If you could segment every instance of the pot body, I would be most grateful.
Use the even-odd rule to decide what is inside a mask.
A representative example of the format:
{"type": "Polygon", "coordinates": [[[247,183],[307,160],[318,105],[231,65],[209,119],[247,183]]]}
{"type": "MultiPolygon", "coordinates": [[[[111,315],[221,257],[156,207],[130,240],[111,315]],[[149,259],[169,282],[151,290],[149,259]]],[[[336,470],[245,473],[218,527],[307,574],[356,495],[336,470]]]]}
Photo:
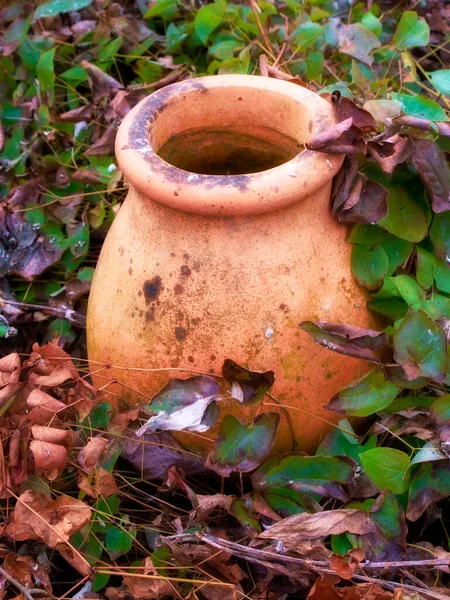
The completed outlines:
{"type": "MultiPolygon", "coordinates": [[[[280,412],[281,418],[274,450],[280,452],[296,449],[311,450],[339,418],[323,408],[337,391],[363,374],[368,369],[362,361],[332,352],[314,343],[298,324],[305,320],[324,320],[371,328],[377,321],[367,310],[364,294],[350,274],[350,246],[346,241],[347,230],[335,221],[330,212],[331,177],[327,177],[312,192],[285,206],[264,213],[244,214],[198,214],[174,208],[152,198],[151,181],[147,193],[132,187],[104,243],[92,286],[88,316],[88,350],[95,384],[101,388],[110,377],[118,382],[108,387],[113,404],[118,405],[119,400],[148,403],[154,394],[175,377],[190,377],[198,371],[220,375],[224,359],[229,358],[252,370],[273,370],[277,377],[272,391],[277,400],[266,397],[260,406],[244,407],[232,398],[221,403],[221,418],[231,412],[241,421],[263,411],[280,412]],[[103,372],[98,363],[111,365],[103,372]]],[[[182,441],[191,448],[209,450],[217,431],[217,426],[204,434],[182,433],[182,441]]],[[[210,195],[214,204],[214,187],[210,187],[210,195]]]]}

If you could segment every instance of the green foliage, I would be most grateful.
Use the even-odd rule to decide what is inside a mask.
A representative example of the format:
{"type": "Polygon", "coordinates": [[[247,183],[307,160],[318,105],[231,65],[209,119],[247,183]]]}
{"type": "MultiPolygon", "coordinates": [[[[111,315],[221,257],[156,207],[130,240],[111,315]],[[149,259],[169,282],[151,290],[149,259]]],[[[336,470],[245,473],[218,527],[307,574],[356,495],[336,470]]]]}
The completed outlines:
{"type": "Polygon", "coordinates": [[[402,15],[393,38],[393,42],[398,50],[405,50],[412,47],[421,46],[426,46],[429,41],[430,32],[428,24],[424,21],[420,19],[415,11],[407,11],[402,15]]]}
{"type": "Polygon", "coordinates": [[[408,490],[409,486],[409,478],[407,471],[410,461],[408,455],[401,451],[391,448],[375,448],[359,454],[364,469],[367,474],[380,490],[388,489],[395,494],[401,494],[408,490]]]}

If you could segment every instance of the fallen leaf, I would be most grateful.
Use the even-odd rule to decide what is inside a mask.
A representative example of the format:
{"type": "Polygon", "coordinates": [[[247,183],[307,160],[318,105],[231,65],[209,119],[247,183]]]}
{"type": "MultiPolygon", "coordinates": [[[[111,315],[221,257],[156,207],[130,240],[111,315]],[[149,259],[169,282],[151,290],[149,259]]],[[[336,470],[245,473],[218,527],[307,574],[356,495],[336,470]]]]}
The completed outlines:
{"type": "Polygon", "coordinates": [[[67,462],[67,450],[64,446],[42,441],[33,440],[30,444],[30,449],[33,455],[35,463],[35,468],[39,470],[61,469],[65,467],[67,462]]]}
{"type": "Polygon", "coordinates": [[[142,566],[135,569],[132,573],[152,576],[152,578],[123,576],[123,580],[133,596],[137,600],[158,600],[166,596],[173,597],[178,595],[176,584],[170,582],[161,575],[160,576],[159,570],[154,567],[151,558],[147,557],[142,566]]]}
{"type": "Polygon", "coordinates": [[[93,105],[84,105],[75,109],[62,113],[58,115],[58,120],[64,122],[75,122],[75,123],[84,121],[89,122],[92,118],[94,107],[93,105]]]}
{"type": "Polygon", "coordinates": [[[90,521],[92,511],[86,504],[72,497],[61,495],[54,501],[49,501],[48,497],[27,489],[18,499],[12,517],[11,527],[7,525],[6,532],[17,540],[38,539],[53,548],[59,544],[68,542],[71,535],[80,529],[90,521]],[[21,532],[16,528],[22,528],[21,532]]]}
{"type": "MultiPolygon", "coordinates": [[[[145,433],[157,430],[182,430],[203,432],[207,430],[212,424],[208,418],[208,410],[213,403],[218,400],[219,385],[213,378],[205,376],[197,376],[185,380],[179,379],[174,379],[153,398],[150,404],[141,406],[144,411],[154,415],[135,433],[138,438],[145,433]]],[[[217,418],[218,414],[213,415],[217,418]]]]}
{"type": "Polygon", "coordinates": [[[351,56],[370,66],[374,60],[371,54],[373,50],[380,47],[381,43],[375,35],[365,27],[358,23],[354,24],[341,26],[339,29],[339,50],[340,52],[351,56]]]}
{"type": "Polygon", "coordinates": [[[410,138],[405,137],[395,134],[395,135],[380,142],[376,142],[372,141],[367,143],[368,152],[377,162],[385,174],[389,177],[391,176],[396,166],[405,161],[411,156],[413,149],[413,143],[410,138]]]}
{"type": "Polygon", "coordinates": [[[444,153],[435,142],[425,139],[415,139],[412,157],[414,166],[422,179],[427,189],[429,195],[432,201],[433,209],[436,213],[439,213],[450,210],[450,168],[444,153]]]}
{"type": "Polygon", "coordinates": [[[82,468],[88,472],[91,472],[95,468],[109,443],[108,438],[98,437],[91,437],[85,447],[78,453],[77,460],[82,468]]]}
{"type": "Polygon", "coordinates": [[[364,552],[359,548],[355,548],[344,556],[333,554],[330,558],[330,568],[336,572],[340,577],[347,580],[351,580],[359,564],[364,558],[364,552]]]}
{"type": "Polygon", "coordinates": [[[27,404],[33,409],[27,414],[27,419],[39,425],[44,425],[48,423],[57,415],[67,408],[65,404],[47,394],[41,390],[36,388],[29,395],[27,399],[27,404]]]}
{"type": "Polygon", "coordinates": [[[239,365],[231,359],[226,359],[222,367],[222,376],[233,385],[237,383],[237,388],[234,388],[234,395],[232,390],[233,397],[245,405],[256,403],[271,389],[275,381],[275,373],[272,371],[262,372],[252,371],[239,365]]]}
{"type": "Polygon", "coordinates": [[[380,362],[379,358],[373,351],[382,349],[388,343],[388,337],[385,333],[356,327],[323,321],[303,321],[299,326],[308,333],[315,342],[329,349],[342,354],[376,362],[380,362]]]}
{"type": "Polygon", "coordinates": [[[2,387],[12,383],[17,383],[19,380],[21,369],[21,364],[19,355],[16,353],[12,353],[0,359],[0,387],[2,387]]]}
{"type": "Polygon", "coordinates": [[[93,142],[85,153],[84,152],[85,156],[103,156],[110,155],[114,150],[115,141],[117,132],[117,122],[112,122],[106,129],[102,135],[94,142],[93,142]]]}
{"type": "Polygon", "coordinates": [[[289,517],[280,521],[259,535],[260,538],[267,539],[276,539],[283,542],[286,541],[292,547],[293,542],[300,542],[304,540],[312,540],[320,538],[324,538],[330,535],[338,535],[344,533],[350,533],[358,535],[362,535],[374,531],[375,527],[368,514],[363,511],[355,509],[334,509],[315,514],[303,513],[289,517]]]}
{"type": "Polygon", "coordinates": [[[88,75],[88,80],[92,93],[92,102],[96,105],[105,97],[110,97],[119,90],[123,88],[122,84],[93,64],[83,59],[80,64],[86,71],[88,75]]]}
{"type": "MultiPolygon", "coordinates": [[[[207,470],[203,459],[183,450],[182,446],[167,432],[159,432],[145,435],[137,441],[134,437],[134,432],[128,430],[128,434],[122,442],[122,456],[131,463],[136,470],[141,473],[146,480],[161,479],[165,478],[167,470],[174,465],[178,467],[187,475],[191,475],[203,472],[207,470]]],[[[108,429],[109,431],[113,421],[111,421],[108,429]]]]}

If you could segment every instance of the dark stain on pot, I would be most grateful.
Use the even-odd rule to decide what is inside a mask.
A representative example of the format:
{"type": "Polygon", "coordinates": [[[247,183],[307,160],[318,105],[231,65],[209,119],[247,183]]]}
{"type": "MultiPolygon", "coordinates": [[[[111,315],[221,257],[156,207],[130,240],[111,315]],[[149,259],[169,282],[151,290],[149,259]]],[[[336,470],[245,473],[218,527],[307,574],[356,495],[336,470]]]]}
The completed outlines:
{"type": "Polygon", "coordinates": [[[186,329],[182,327],[176,327],[175,330],[175,336],[177,341],[182,341],[186,338],[187,334],[186,329]]]}
{"type": "Polygon", "coordinates": [[[187,277],[191,275],[191,269],[186,265],[182,265],[180,271],[181,269],[181,274],[183,277],[187,277]]]}
{"type": "Polygon", "coordinates": [[[145,316],[145,320],[148,321],[154,321],[155,319],[155,306],[153,306],[146,312],[145,316]]]}
{"type": "Polygon", "coordinates": [[[194,326],[198,325],[199,321],[200,323],[200,318],[196,317],[198,318],[195,318],[191,319],[191,325],[194,326]]]}
{"type": "Polygon", "coordinates": [[[177,314],[177,318],[180,322],[181,321],[184,319],[184,313],[182,311],[178,311],[177,314]]]}
{"type": "Polygon", "coordinates": [[[180,284],[176,284],[174,288],[174,293],[177,295],[181,295],[184,291],[184,287],[180,284]]]}
{"type": "Polygon", "coordinates": [[[156,300],[163,288],[161,276],[156,276],[152,278],[154,279],[149,280],[144,283],[143,290],[145,298],[147,303],[156,300]]]}
{"type": "Polygon", "coordinates": [[[188,356],[188,362],[193,363],[194,363],[194,357],[190,356],[188,356]]]}
{"type": "Polygon", "coordinates": [[[311,119],[308,124],[308,129],[309,133],[311,133],[313,129],[313,122],[311,119]]]}
{"type": "Polygon", "coordinates": [[[133,275],[133,271],[131,267],[130,267],[128,271],[129,275],[133,275]]]}

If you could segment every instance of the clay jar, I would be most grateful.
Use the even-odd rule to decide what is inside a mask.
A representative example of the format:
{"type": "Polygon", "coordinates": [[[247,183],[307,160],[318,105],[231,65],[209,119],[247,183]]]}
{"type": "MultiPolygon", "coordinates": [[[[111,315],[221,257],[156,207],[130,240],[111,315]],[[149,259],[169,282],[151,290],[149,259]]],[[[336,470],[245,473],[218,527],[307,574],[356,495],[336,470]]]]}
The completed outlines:
{"type": "MultiPolygon", "coordinates": [[[[365,306],[365,296],[350,274],[350,246],[346,241],[346,228],[336,223],[330,212],[331,183],[344,158],[303,149],[305,144],[316,134],[327,129],[335,123],[332,106],[318,95],[293,83],[255,76],[225,75],[185,81],[161,89],[139,103],[125,118],[119,130],[116,144],[117,160],[131,189],[106,238],[94,277],[88,312],[88,349],[95,384],[103,386],[109,377],[118,381],[107,389],[124,401],[147,402],[172,378],[192,376],[197,371],[220,374],[224,359],[229,358],[253,370],[275,370],[276,381],[272,391],[281,404],[292,408],[281,410],[272,405],[246,408],[233,399],[221,403],[221,418],[230,411],[242,421],[261,411],[281,412],[281,420],[274,451],[314,448],[338,416],[322,408],[339,389],[361,376],[366,368],[361,361],[331,352],[314,343],[298,324],[304,320],[324,320],[368,327],[375,325],[365,306]],[[99,363],[132,368],[100,370],[99,363]],[[177,369],[172,371],[145,371],[160,368],[177,369]]],[[[193,448],[209,449],[218,426],[204,434],[183,434],[183,443],[193,448]]]]}

